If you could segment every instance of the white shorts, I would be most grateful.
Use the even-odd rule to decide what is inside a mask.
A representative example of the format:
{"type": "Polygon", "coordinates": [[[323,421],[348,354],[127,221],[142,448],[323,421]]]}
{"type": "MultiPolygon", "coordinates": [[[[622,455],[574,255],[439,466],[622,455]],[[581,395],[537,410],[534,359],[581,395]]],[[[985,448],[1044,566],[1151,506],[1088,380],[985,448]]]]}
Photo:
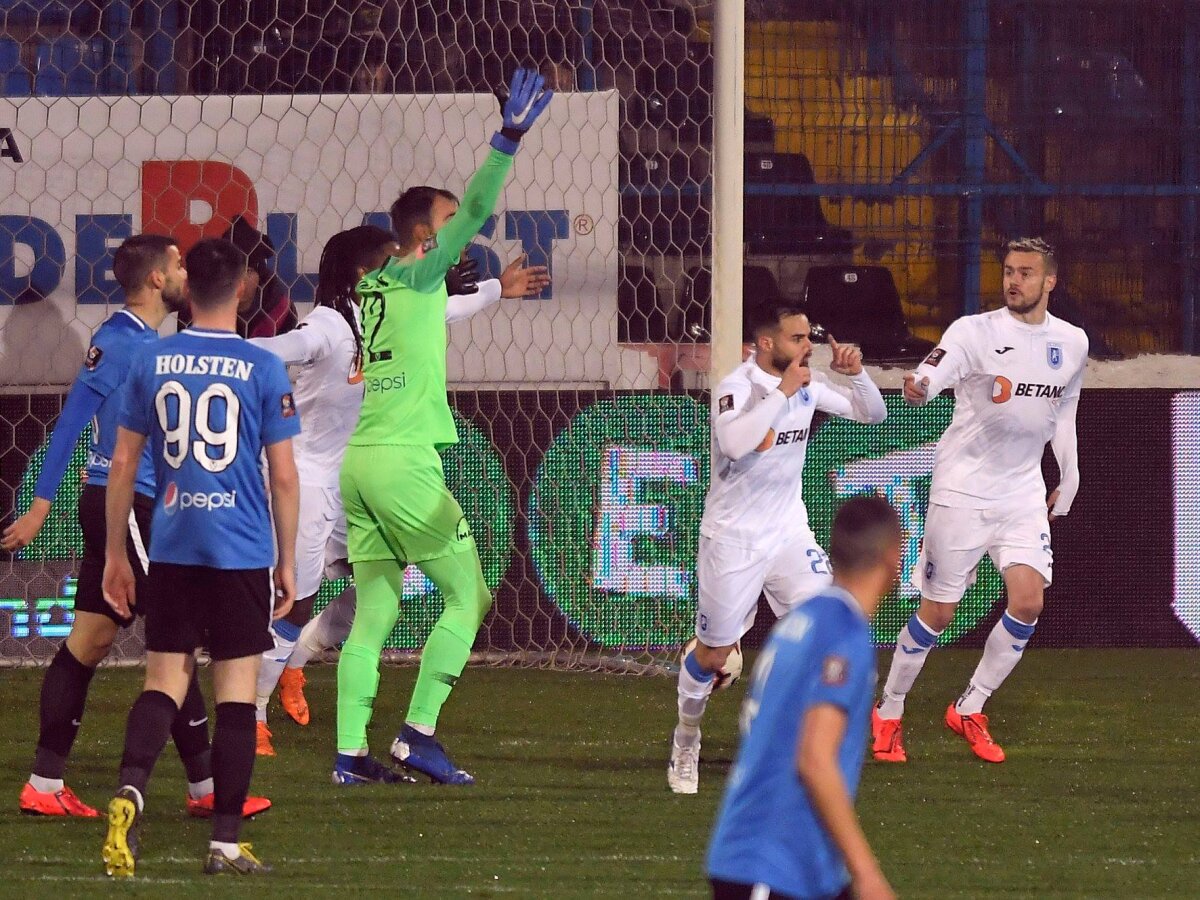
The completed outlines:
{"type": "Polygon", "coordinates": [[[699,597],[695,634],[706,646],[717,647],[734,645],[753,625],[760,593],[764,592],[773,611],[779,618],[797,604],[811,597],[831,583],[830,567],[827,556],[808,529],[786,542],[768,551],[732,546],[701,536],[698,549],[697,566],[699,597]]]}
{"type": "Polygon", "coordinates": [[[297,566],[297,599],[306,598],[317,593],[324,579],[343,577],[349,574],[346,521],[339,489],[301,484],[296,554],[297,566]]]}
{"type": "Polygon", "coordinates": [[[974,582],[978,565],[986,552],[1002,574],[1011,565],[1021,564],[1030,566],[1041,574],[1047,587],[1051,583],[1053,561],[1047,508],[1043,506],[993,509],[968,509],[931,504],[926,519],[922,549],[910,578],[911,583],[923,596],[935,602],[958,603],[974,582]]]}

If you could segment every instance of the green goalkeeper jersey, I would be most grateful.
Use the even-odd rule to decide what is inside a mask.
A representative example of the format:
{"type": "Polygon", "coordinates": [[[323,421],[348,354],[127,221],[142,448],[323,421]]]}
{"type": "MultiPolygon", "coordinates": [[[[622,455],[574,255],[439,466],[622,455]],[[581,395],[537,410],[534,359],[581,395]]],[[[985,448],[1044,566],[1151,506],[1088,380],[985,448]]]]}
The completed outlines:
{"type": "Polygon", "coordinates": [[[391,444],[430,445],[441,448],[458,442],[447,396],[446,363],[446,273],[492,212],[514,158],[493,148],[470,182],[456,214],[444,226],[422,256],[411,255],[402,259],[392,258],[384,267],[365,276],[358,285],[362,311],[364,401],[358,423],[349,443],[357,446],[391,444]]]}

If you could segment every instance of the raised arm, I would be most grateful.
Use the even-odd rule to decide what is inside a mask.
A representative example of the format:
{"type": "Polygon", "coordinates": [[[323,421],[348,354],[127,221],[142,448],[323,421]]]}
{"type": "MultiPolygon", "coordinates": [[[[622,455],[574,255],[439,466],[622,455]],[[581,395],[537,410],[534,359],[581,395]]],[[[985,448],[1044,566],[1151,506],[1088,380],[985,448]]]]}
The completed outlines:
{"type": "Polygon", "coordinates": [[[887,409],[880,391],[863,367],[861,349],[851,345],[841,345],[830,337],[830,343],[833,351],[832,370],[849,378],[851,387],[847,389],[821,378],[822,389],[817,396],[816,407],[822,411],[865,424],[878,424],[886,419],[887,409]]]}

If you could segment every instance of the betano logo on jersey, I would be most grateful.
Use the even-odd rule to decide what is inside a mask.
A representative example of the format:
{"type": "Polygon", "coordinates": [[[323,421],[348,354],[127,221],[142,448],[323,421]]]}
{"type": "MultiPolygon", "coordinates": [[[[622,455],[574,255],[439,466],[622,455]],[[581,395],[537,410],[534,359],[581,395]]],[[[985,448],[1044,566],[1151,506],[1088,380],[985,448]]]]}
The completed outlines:
{"type": "Polygon", "coordinates": [[[236,507],[236,490],[227,493],[219,492],[179,492],[176,482],[169,482],[163,494],[163,509],[169,516],[181,509],[194,509],[208,511],[236,507]]]}
{"type": "Polygon", "coordinates": [[[773,446],[779,446],[803,442],[808,436],[808,429],[798,429],[782,431],[777,434],[773,429],[769,429],[764,439],[756,448],[756,452],[765,452],[773,446]]]}
{"type": "Polygon", "coordinates": [[[1019,382],[1015,384],[1009,379],[1003,376],[996,376],[993,383],[992,394],[992,402],[997,404],[1007,402],[1013,397],[1029,397],[1037,399],[1061,399],[1065,388],[1063,385],[1052,385],[1039,383],[1019,382]]]}

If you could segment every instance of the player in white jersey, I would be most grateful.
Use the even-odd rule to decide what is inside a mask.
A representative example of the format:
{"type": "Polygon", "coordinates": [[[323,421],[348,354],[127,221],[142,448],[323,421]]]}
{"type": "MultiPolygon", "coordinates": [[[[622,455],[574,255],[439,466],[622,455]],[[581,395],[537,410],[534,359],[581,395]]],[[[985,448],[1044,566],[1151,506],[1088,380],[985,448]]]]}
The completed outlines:
{"type": "Polygon", "coordinates": [[[1007,593],[1007,608],[988,637],[982,657],[965,692],[945,711],[946,726],[964,738],[979,758],[996,763],[1004,761],[1004,750],[991,738],[983,705],[1016,666],[1035,628],[1052,574],[1050,522],[1068,513],[1080,485],[1075,419],[1089,347],[1085,332],[1047,313],[1048,298],[1056,282],[1057,265],[1052,248],[1044,240],[1027,238],[1008,242],[1003,263],[1004,309],[957,319],[918,369],[905,377],[905,399],[919,406],[949,387],[956,391],[953,419],[937,446],[923,547],[910,581],[922,594],[919,608],[901,630],[880,704],[873,714],[874,756],[881,761],[906,762],[901,725],[904,701],[939,635],[948,626],[985,552],[1002,573],[1007,593]],[[1048,497],[1040,463],[1049,440],[1061,472],[1058,486],[1048,497]]]}
{"type": "MultiPolygon", "coordinates": [[[[284,335],[251,340],[281,357],[294,373],[294,399],[303,424],[302,433],[293,443],[301,490],[297,553],[297,603],[287,617],[274,623],[275,647],[264,653],[257,686],[257,754],[275,755],[265,715],[269,699],[278,682],[285,711],[302,726],[311,718],[303,691],[303,667],[315,653],[338,644],[347,636],[354,617],[354,592],[349,589],[313,620],[312,604],[324,578],[348,577],[346,523],[337,479],[347,444],[356,424],[363,399],[361,318],[355,286],[365,273],[379,268],[398,248],[391,232],[372,226],[359,226],[334,235],[323,250],[318,276],[317,305],[296,329],[284,335]]],[[[549,282],[545,267],[525,267],[523,257],[510,264],[500,277],[475,284],[474,265],[466,262],[450,272],[447,323],[464,319],[505,297],[520,297],[541,292],[549,282]]]]}
{"type": "Polygon", "coordinates": [[[811,531],[802,495],[802,473],[814,414],[822,412],[864,423],[882,423],[887,409],[877,387],[863,369],[861,350],[829,339],[833,354],[830,370],[850,378],[850,389],[833,384],[823,373],[810,371],[812,326],[800,309],[773,305],[757,311],[753,327],[755,354],[721,381],[716,391],[717,410],[712,422],[713,467],[700,528],[697,568],[699,598],[695,645],[684,653],[678,681],[678,722],[673,736],[667,783],[676,794],[697,792],[701,719],[709,697],[735,644],[752,626],[760,593],[764,593],[777,617],[831,583],[828,559],[811,531]]]}

